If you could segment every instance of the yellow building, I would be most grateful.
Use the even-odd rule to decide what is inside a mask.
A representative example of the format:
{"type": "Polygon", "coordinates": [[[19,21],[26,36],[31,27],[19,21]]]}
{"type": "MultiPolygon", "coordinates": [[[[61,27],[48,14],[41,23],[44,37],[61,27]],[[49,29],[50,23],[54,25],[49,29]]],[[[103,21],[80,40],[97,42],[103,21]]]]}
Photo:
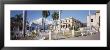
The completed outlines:
{"type": "Polygon", "coordinates": [[[65,29],[73,26],[76,25],[80,27],[86,26],[78,20],[74,19],[76,18],[70,17],[68,18],[67,18],[63,20],[61,20],[61,24],[59,25],[61,25],[61,29],[64,28],[65,28],[65,29]]]}

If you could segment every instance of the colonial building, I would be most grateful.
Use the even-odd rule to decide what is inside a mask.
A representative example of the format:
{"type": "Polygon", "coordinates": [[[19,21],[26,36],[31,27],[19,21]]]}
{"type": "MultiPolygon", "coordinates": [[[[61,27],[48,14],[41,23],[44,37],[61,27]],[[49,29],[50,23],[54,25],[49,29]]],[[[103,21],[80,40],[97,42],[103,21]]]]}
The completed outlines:
{"type": "Polygon", "coordinates": [[[80,27],[82,27],[86,26],[86,25],[78,20],[74,19],[76,18],[70,17],[68,18],[67,18],[63,20],[61,20],[61,24],[59,25],[61,25],[61,29],[65,29],[76,25],[80,27]]]}
{"type": "Polygon", "coordinates": [[[95,11],[97,12],[93,15],[91,15],[87,16],[87,26],[91,28],[95,27],[93,28],[98,29],[99,29],[100,25],[100,11],[95,11]]]}

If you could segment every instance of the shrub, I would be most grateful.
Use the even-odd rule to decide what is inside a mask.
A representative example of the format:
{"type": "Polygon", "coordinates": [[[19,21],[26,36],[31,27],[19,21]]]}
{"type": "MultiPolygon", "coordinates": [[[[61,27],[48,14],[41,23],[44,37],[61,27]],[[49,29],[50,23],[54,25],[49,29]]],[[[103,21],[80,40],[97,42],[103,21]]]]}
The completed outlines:
{"type": "Polygon", "coordinates": [[[69,30],[73,30],[73,27],[69,27],[69,30]]]}
{"type": "MultiPolygon", "coordinates": [[[[79,26],[75,25],[77,26],[74,26],[74,30],[77,31],[79,30],[79,26]]],[[[73,27],[69,27],[70,30],[73,30],[73,27]]]]}
{"type": "Polygon", "coordinates": [[[74,26],[74,30],[77,31],[79,30],[79,26],[75,25],[77,26],[74,26]]]}

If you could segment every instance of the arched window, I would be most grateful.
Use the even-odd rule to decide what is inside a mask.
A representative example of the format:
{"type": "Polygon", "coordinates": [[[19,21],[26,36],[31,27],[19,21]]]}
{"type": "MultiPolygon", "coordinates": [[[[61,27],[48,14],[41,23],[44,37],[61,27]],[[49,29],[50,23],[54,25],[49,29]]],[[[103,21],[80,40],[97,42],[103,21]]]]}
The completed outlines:
{"type": "Polygon", "coordinates": [[[67,26],[70,27],[70,24],[67,26]]]}
{"type": "Polygon", "coordinates": [[[66,27],[67,29],[67,25],[66,23],[66,27]]]}
{"type": "Polygon", "coordinates": [[[62,24],[61,27],[62,29],[62,24]]]}
{"type": "Polygon", "coordinates": [[[63,25],[63,29],[65,26],[66,25],[63,25]]]}

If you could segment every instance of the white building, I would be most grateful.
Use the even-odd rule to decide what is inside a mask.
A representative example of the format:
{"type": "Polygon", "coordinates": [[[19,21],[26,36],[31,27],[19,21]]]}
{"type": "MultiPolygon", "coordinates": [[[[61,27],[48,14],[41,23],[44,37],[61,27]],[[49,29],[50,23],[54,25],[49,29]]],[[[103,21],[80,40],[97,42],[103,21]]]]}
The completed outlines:
{"type": "Polygon", "coordinates": [[[87,16],[87,27],[90,27],[91,29],[94,28],[98,30],[99,30],[100,26],[100,11],[95,11],[97,12],[93,15],[91,15],[87,16]]]}

